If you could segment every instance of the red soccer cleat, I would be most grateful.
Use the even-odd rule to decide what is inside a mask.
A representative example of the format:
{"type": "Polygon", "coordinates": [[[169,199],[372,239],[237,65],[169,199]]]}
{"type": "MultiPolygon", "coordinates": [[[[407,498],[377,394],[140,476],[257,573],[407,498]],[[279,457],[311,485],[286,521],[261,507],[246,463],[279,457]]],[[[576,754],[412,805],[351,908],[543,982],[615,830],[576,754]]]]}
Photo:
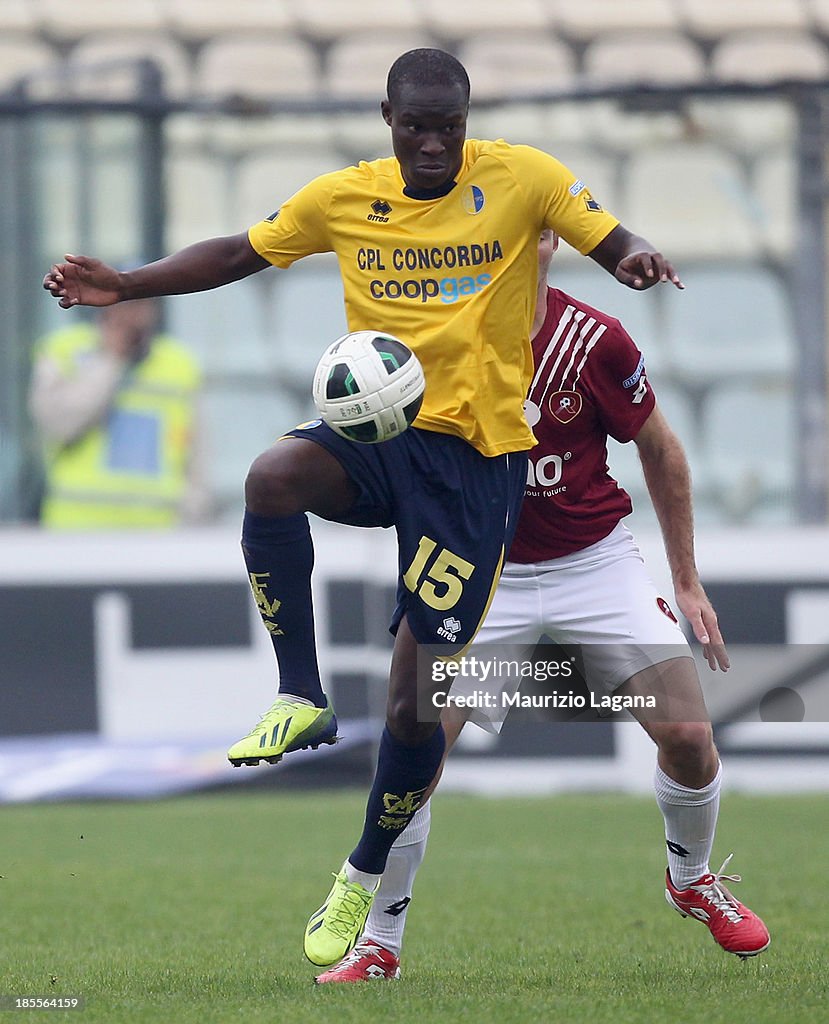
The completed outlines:
{"type": "Polygon", "coordinates": [[[400,979],[400,962],[397,956],[373,940],[363,937],[342,960],[315,978],[315,984],[370,981],[377,979],[400,979]]]}
{"type": "Polygon", "coordinates": [[[741,876],[723,874],[733,854],[725,860],[717,874],[708,873],[684,890],[675,889],[670,874],[666,872],[666,900],[684,917],[692,916],[706,924],[715,940],[723,949],[742,958],[753,956],[763,952],[770,944],[769,932],[761,919],[736,899],[721,883],[723,879],[735,882],[741,881],[741,876]]]}

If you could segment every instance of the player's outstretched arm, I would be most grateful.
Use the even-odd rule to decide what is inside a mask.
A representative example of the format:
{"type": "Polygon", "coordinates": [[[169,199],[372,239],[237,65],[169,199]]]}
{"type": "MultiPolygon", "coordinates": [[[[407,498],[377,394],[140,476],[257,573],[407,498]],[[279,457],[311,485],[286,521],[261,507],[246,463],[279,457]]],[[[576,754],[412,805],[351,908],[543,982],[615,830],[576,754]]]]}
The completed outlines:
{"type": "Polygon", "coordinates": [[[660,282],[670,282],[680,289],[685,288],[672,264],[645,239],[632,233],[621,225],[617,225],[588,255],[622,283],[636,290],[645,290],[660,282]]]}
{"type": "Polygon", "coordinates": [[[215,238],[196,243],[160,260],[128,272],[119,271],[99,260],[87,256],[67,255],[64,262],[54,264],[43,280],[43,288],[51,293],[63,309],[78,305],[107,306],[123,300],[197,292],[211,289],[242,279],[271,265],[252,248],[246,232],[237,235],[215,238]]]}
{"type": "Polygon", "coordinates": [[[727,671],[730,664],[715,612],[701,584],[695,560],[692,499],[689,467],[681,444],[657,405],[635,438],[648,491],[660,524],[678,606],[691,625],[696,637],[703,646],[703,652],[710,669],[727,671]]]}

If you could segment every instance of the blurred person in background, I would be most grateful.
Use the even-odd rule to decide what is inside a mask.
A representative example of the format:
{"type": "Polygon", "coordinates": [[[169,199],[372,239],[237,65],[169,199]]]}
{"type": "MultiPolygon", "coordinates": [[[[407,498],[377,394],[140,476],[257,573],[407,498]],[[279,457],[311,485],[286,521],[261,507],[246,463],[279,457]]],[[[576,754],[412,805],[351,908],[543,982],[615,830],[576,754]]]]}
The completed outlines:
{"type": "Polygon", "coordinates": [[[100,310],[97,319],[54,331],[37,343],[28,406],[43,439],[45,480],[40,522],[50,529],[161,529],[207,519],[211,507],[204,471],[203,436],[197,413],[202,374],[195,358],[182,342],[159,330],[160,306],[155,299],[140,299],[100,310]]]}

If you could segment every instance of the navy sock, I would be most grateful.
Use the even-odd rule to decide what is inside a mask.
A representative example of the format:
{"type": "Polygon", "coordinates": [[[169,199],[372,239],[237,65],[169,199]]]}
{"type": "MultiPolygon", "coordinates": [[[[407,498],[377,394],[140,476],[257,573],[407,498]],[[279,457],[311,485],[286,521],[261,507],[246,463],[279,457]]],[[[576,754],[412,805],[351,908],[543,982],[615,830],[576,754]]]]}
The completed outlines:
{"type": "Polygon", "coordinates": [[[394,738],[386,727],[383,732],[379,749],[377,770],[368,800],[363,834],[356,848],[348,859],[357,870],[379,875],[384,871],[390,848],[414,815],[420,805],[423,794],[433,779],[441,762],[445,747],[445,737],[441,724],[425,743],[415,747],[406,746],[394,738]]]}
{"type": "Polygon", "coordinates": [[[245,511],[242,532],[242,548],[254,597],[264,624],[270,635],[279,665],[279,691],[308,699],[319,707],[325,706],[326,700],[320,680],[316,650],[311,589],[311,575],[314,559],[313,548],[308,520],[304,513],[282,518],[261,516],[245,511]]]}

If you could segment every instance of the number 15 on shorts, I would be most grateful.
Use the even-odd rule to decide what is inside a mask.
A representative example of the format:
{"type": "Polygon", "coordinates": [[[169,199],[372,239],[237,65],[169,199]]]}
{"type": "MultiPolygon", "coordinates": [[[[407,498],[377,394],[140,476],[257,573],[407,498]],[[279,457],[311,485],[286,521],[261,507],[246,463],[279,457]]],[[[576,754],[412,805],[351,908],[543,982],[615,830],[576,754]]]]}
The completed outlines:
{"type": "Polygon", "coordinates": [[[437,542],[426,536],[421,536],[414,558],[402,578],[406,586],[412,592],[418,594],[425,604],[439,611],[444,611],[453,608],[461,598],[463,593],[463,581],[470,578],[475,568],[473,564],[443,547],[436,555],[437,542]]]}

